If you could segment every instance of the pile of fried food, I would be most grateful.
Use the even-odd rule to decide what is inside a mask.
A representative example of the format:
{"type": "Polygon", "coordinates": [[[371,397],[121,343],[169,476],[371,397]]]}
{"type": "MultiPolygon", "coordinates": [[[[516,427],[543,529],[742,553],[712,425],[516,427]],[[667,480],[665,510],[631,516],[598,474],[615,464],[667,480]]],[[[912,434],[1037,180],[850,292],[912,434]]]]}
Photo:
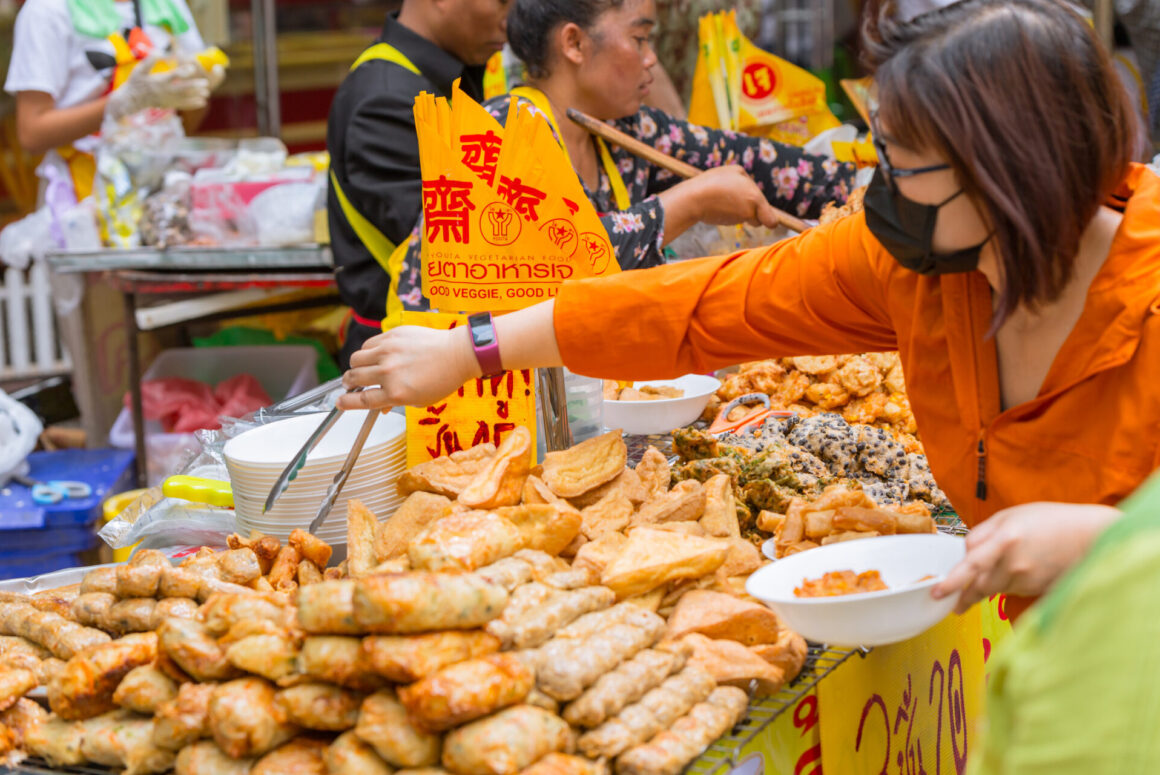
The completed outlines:
{"type": "Polygon", "coordinates": [[[938,527],[927,509],[921,503],[912,503],[891,509],[880,508],[859,488],[838,484],[827,488],[820,497],[813,501],[797,498],[792,500],[786,514],[762,511],[757,518],[758,529],[774,535],[775,556],[779,559],[803,551],[834,543],[886,535],[936,533],[938,527]]]}
{"type": "MultiPolygon", "coordinates": [[[[917,452],[922,452],[916,437],[917,427],[905,389],[905,380],[898,352],[884,352],[848,355],[804,356],[744,363],[739,371],[724,378],[722,386],[706,408],[704,418],[713,419],[724,404],[747,394],[764,393],[770,397],[772,409],[793,411],[802,417],[810,417],[823,412],[838,412],[849,424],[872,425],[893,432],[903,445],[917,452]]],[[[735,407],[730,415],[733,420],[740,420],[747,411],[744,407],[735,407]]]]}
{"type": "Polygon", "coordinates": [[[795,587],[794,592],[795,597],[804,598],[829,597],[888,590],[887,585],[882,581],[879,570],[871,570],[856,574],[849,569],[829,572],[816,579],[804,579],[801,587],[795,587]]]}
{"type": "Polygon", "coordinates": [[[348,508],[348,558],[331,569],[329,547],[305,533],[292,534],[286,546],[267,536],[231,537],[229,552],[204,552],[174,567],[160,553],[140,549],[126,565],[92,570],[78,587],[33,597],[10,595],[0,602],[0,758],[40,757],[55,766],[91,764],[122,768],[130,775],[175,771],[180,775],[391,775],[543,775],[615,772],[627,775],[675,775],[744,717],[750,694],[774,693],[803,668],[807,645],[767,608],[740,595],[743,580],[760,562],[752,546],[740,541],[729,487],[685,481],[671,490],[669,464],[655,449],[633,470],[618,432],[549,455],[533,470],[530,434],[518,428],[497,448],[488,444],[414,467],[397,484],[408,499],[382,524],[356,502],[348,508]],[[43,683],[52,714],[24,695],[43,683]]]}
{"type": "Polygon", "coordinates": [[[681,462],[672,471],[675,481],[705,481],[724,474],[731,480],[743,535],[758,544],[768,538],[772,530],[758,515],[765,511],[775,515],[787,514],[794,499],[814,502],[835,485],[858,494],[860,505],[929,516],[933,511],[947,508],[950,504],[932,476],[925,456],[909,450],[889,432],[872,426],[850,425],[838,414],[826,413],[803,419],[796,416],[767,418],[762,424],[733,433],[716,435],[694,428],[673,431],[673,447],[681,462]]]}
{"type": "Polygon", "coordinates": [[[684,390],[677,388],[660,385],[642,385],[638,388],[632,385],[624,386],[620,382],[612,380],[604,380],[603,394],[604,400],[628,401],[650,401],[683,398],[685,394],[684,390]]]}

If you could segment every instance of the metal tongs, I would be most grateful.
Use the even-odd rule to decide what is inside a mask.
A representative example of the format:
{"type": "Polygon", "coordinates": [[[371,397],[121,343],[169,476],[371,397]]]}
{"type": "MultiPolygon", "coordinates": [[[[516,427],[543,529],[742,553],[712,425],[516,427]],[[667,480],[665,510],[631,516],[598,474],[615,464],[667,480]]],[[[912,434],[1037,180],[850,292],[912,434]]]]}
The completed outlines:
{"type": "MultiPolygon", "coordinates": [[[[370,410],[343,465],[332,481],[318,512],[308,527],[308,532],[314,534],[326,519],[346,482],[380,414],[379,410],[370,410]]],[[[304,465],[309,454],[335,425],[343,411],[336,406],[324,419],[282,472],[272,487],[263,508],[263,513],[272,509],[277,501],[286,491],[304,465]]],[[[362,387],[348,392],[361,392],[362,387]]]]}

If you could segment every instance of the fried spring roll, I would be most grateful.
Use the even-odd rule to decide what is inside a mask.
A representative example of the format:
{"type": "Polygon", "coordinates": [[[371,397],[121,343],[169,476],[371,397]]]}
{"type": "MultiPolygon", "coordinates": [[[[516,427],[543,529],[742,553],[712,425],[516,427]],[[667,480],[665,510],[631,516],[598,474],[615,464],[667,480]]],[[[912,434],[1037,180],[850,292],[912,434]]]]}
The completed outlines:
{"type": "Polygon", "coordinates": [[[156,597],[164,570],[168,565],[168,561],[163,565],[148,563],[134,565],[130,564],[118,566],[116,570],[116,594],[119,599],[136,598],[152,598],[156,597]]]}
{"type": "Polygon", "coordinates": [[[358,638],[338,636],[311,636],[304,639],[299,657],[298,670],[302,674],[318,680],[334,684],[358,691],[372,692],[384,686],[385,680],[372,670],[369,659],[364,655],[361,642],[358,638]]]}
{"type": "Polygon", "coordinates": [[[661,684],[668,676],[681,670],[689,658],[689,651],[676,652],[646,649],[599,678],[595,684],[565,709],[563,717],[573,725],[592,728],[602,723],[661,684]]]}
{"type": "Polygon", "coordinates": [[[249,591],[243,593],[221,593],[212,595],[206,600],[201,609],[201,615],[208,631],[212,636],[220,638],[228,633],[238,622],[268,621],[280,626],[288,625],[291,612],[286,596],[276,593],[260,593],[249,591]]]}
{"type": "Polygon", "coordinates": [[[215,689],[209,703],[209,726],[214,740],[225,753],[234,758],[261,756],[293,738],[298,730],[275,705],[276,691],[270,683],[258,678],[243,678],[219,685],[215,689]]]}
{"type": "Polygon", "coordinates": [[[307,632],[314,634],[337,635],[358,635],[363,631],[355,619],[353,598],[356,584],[355,580],[328,580],[299,589],[297,597],[297,611],[299,625],[307,632]]]}
{"type": "Polygon", "coordinates": [[[414,684],[399,689],[399,699],[419,726],[434,732],[444,731],[523,701],[535,684],[535,675],[519,659],[510,654],[493,654],[484,657],[454,664],[414,684]]]}
{"type": "Polygon", "coordinates": [[[617,624],[589,638],[553,640],[541,648],[540,663],[537,670],[537,686],[544,693],[560,701],[574,700],[606,673],[641,650],[650,646],[660,638],[665,626],[664,620],[651,612],[637,608],[640,612],[651,617],[640,624],[617,624]]]}
{"type": "Polygon", "coordinates": [[[519,775],[605,775],[606,767],[601,764],[579,756],[552,752],[531,766],[521,771],[519,775]]]}
{"type": "Polygon", "coordinates": [[[81,595],[92,593],[103,593],[116,595],[116,567],[106,567],[96,568],[86,573],[81,583],[80,591],[81,595]]]}
{"type": "Polygon", "coordinates": [[[745,692],[734,687],[721,687],[714,690],[707,700],[694,706],[687,715],[674,723],[671,728],[661,732],[648,743],[634,747],[621,755],[616,762],[617,772],[626,775],[677,775],[694,759],[744,717],[748,704],[748,697],[745,692]]]}
{"type": "Polygon", "coordinates": [[[518,705],[455,730],[447,735],[442,759],[444,767],[460,775],[502,775],[518,772],[553,752],[570,751],[574,743],[572,730],[563,719],[542,709],[527,705],[518,705]]]}
{"type": "Polygon", "coordinates": [[[437,571],[455,570],[472,571],[512,555],[523,547],[524,540],[518,528],[509,520],[492,511],[470,511],[451,514],[432,523],[408,544],[408,554],[412,567],[420,570],[437,571]]]}
{"type": "Polygon", "coordinates": [[[176,697],[160,705],[154,717],[153,742],[163,748],[176,751],[193,744],[199,740],[210,736],[209,715],[209,706],[216,684],[183,683],[178,689],[176,697]]]}
{"type": "Polygon", "coordinates": [[[154,609],[149,629],[158,630],[165,619],[171,618],[195,619],[198,613],[198,606],[195,600],[188,598],[166,598],[158,601],[154,609]]]}
{"type": "Polygon", "coordinates": [[[18,636],[38,644],[47,649],[56,657],[67,660],[89,647],[111,641],[110,636],[102,631],[81,625],[54,613],[39,610],[26,603],[0,603],[0,635],[18,636]]]}
{"type": "Polygon", "coordinates": [[[158,632],[161,648],[174,663],[196,680],[203,682],[224,680],[237,676],[239,671],[226,659],[225,651],[211,635],[206,625],[198,621],[172,618],[164,621],[158,632]]]}
{"type": "Polygon", "coordinates": [[[151,715],[155,713],[160,705],[177,697],[177,683],[151,663],[135,668],[128,673],[117,687],[113,695],[113,702],[119,706],[139,713],[151,715]]]}
{"type": "Polygon", "coordinates": [[[320,683],[307,683],[278,691],[275,701],[290,722],[308,729],[340,732],[351,729],[356,725],[363,696],[355,692],[332,685],[320,683]]]}
{"type": "Polygon", "coordinates": [[[175,752],[157,747],[152,740],[152,720],[124,711],[117,711],[83,722],[82,754],[90,762],[112,767],[125,768],[126,775],[148,775],[167,772],[174,766],[175,752]]]}
{"type": "Polygon", "coordinates": [[[500,648],[499,640],[488,633],[476,630],[462,631],[448,631],[406,636],[371,636],[362,640],[362,648],[372,670],[393,682],[406,684],[420,680],[452,664],[498,652],[500,648]]]}
{"type": "Polygon", "coordinates": [[[708,698],[716,686],[712,676],[698,668],[689,666],[676,675],[667,679],[657,688],[650,691],[639,701],[623,709],[619,715],[580,736],[577,747],[589,758],[613,757],[634,746],[643,743],[673,723],[698,703],[708,698]]]}
{"type": "Polygon", "coordinates": [[[499,615],[508,601],[508,593],[504,587],[488,582],[473,573],[434,573],[421,571],[359,579],[356,583],[354,597],[354,613],[356,621],[369,633],[406,634],[451,629],[471,629],[480,627],[499,615]]]}
{"type": "Polygon", "coordinates": [[[123,598],[107,610],[102,624],[102,628],[119,636],[131,633],[147,632],[153,629],[152,624],[157,602],[153,597],[123,598]]]}
{"type": "Polygon", "coordinates": [[[5,710],[11,707],[27,693],[37,687],[38,681],[36,673],[32,670],[20,669],[7,669],[0,672],[0,710],[5,710]]]}
{"type": "Polygon", "coordinates": [[[260,634],[242,638],[230,645],[226,651],[226,658],[235,667],[242,671],[258,675],[275,682],[294,674],[297,669],[298,650],[296,642],[288,633],[281,632],[274,634],[260,634]]]}
{"type": "Polygon", "coordinates": [[[371,745],[380,756],[390,764],[399,767],[417,767],[430,766],[438,763],[440,754],[440,738],[415,726],[392,690],[381,690],[366,698],[363,703],[355,731],[359,738],[371,745]]]}
{"type": "Polygon", "coordinates": [[[80,624],[90,627],[103,627],[108,610],[118,601],[114,594],[105,592],[91,592],[81,594],[73,601],[72,608],[73,619],[80,624]]]}
{"type": "Polygon", "coordinates": [[[354,731],[349,731],[340,735],[330,746],[324,756],[328,775],[392,775],[393,770],[375,751],[372,747],[360,739],[354,731]]]}
{"type": "Polygon", "coordinates": [[[47,720],[31,729],[25,738],[24,747],[29,753],[44,759],[52,766],[76,766],[85,763],[85,758],[81,750],[84,736],[84,729],[80,722],[70,721],[54,716],[49,716],[47,720]]]}
{"type": "Polygon", "coordinates": [[[518,587],[510,594],[509,600],[499,617],[489,622],[484,629],[504,643],[513,643],[515,639],[515,630],[518,623],[529,616],[539,607],[545,605],[562,594],[559,590],[537,581],[533,581],[518,587]]]}
{"type": "Polygon", "coordinates": [[[71,659],[49,685],[47,693],[50,706],[57,715],[66,719],[75,720],[92,718],[117,708],[112,695],[124,677],[134,668],[151,663],[156,659],[158,651],[158,637],[151,632],[126,636],[120,640],[94,647],[71,659]]]}

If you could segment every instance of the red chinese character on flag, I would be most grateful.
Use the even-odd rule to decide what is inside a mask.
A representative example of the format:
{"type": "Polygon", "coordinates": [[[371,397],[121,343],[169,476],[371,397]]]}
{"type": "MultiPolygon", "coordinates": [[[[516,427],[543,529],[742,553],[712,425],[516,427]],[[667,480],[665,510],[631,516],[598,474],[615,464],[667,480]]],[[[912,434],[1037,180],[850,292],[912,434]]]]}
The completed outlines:
{"type": "Polygon", "coordinates": [[[484,134],[463,135],[460,139],[463,164],[476,173],[489,185],[493,185],[501,147],[501,139],[491,129],[484,134]]]}
{"type": "Polygon", "coordinates": [[[423,197],[424,219],[428,241],[434,241],[441,234],[442,241],[466,244],[469,240],[469,213],[476,208],[469,198],[473,185],[466,181],[449,180],[444,174],[436,180],[423,180],[423,197]]]}
{"type": "Polygon", "coordinates": [[[499,187],[497,193],[522,216],[531,221],[538,221],[538,214],[535,208],[546,199],[546,193],[525,184],[518,178],[510,178],[501,174],[499,187]]]}

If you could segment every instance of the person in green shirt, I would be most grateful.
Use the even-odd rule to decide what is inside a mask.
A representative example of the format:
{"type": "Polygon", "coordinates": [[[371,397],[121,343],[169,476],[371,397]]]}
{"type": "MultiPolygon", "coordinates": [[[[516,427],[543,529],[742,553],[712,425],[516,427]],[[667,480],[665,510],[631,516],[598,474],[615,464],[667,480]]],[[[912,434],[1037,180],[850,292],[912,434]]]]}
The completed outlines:
{"type": "Polygon", "coordinates": [[[1155,609],[1160,580],[1160,475],[1155,475],[1117,510],[1105,507],[1042,503],[1031,504],[999,514],[969,535],[967,557],[934,592],[941,597],[963,589],[958,605],[964,609],[994,589],[1015,587],[1027,594],[1047,593],[1021,619],[990,661],[985,714],[981,723],[982,745],[971,752],[968,775],[1091,775],[1098,772],[1131,775],[1160,772],[1160,618],[1155,609]]]}

